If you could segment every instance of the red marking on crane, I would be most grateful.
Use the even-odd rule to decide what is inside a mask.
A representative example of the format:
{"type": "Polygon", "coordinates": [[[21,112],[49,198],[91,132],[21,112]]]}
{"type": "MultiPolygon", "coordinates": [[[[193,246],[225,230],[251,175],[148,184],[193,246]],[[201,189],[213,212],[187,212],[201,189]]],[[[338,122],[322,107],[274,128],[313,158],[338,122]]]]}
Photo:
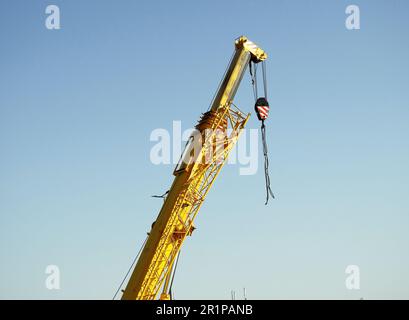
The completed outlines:
{"type": "Polygon", "coordinates": [[[257,109],[261,119],[265,120],[266,119],[267,119],[269,111],[269,106],[257,106],[257,109]]]}

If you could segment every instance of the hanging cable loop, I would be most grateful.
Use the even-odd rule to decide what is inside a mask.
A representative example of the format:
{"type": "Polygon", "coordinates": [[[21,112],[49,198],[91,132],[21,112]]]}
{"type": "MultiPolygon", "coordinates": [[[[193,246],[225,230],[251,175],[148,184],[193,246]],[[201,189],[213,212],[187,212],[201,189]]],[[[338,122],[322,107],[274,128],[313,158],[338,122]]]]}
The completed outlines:
{"type": "Polygon", "coordinates": [[[262,134],[262,143],[263,147],[264,163],[265,178],[266,188],[266,200],[265,205],[267,205],[269,200],[269,196],[270,196],[274,199],[275,197],[272,191],[270,186],[269,167],[268,150],[266,138],[266,132],[265,127],[264,120],[262,120],[261,130],[262,134]]]}
{"type": "Polygon", "coordinates": [[[258,118],[261,122],[262,144],[263,148],[264,164],[265,177],[266,193],[266,200],[265,205],[267,205],[270,197],[275,198],[270,186],[269,167],[268,150],[267,146],[265,121],[268,117],[269,111],[269,104],[267,100],[267,87],[266,68],[265,61],[262,61],[262,71],[263,83],[264,97],[258,97],[257,82],[257,66],[254,62],[250,62],[250,69],[249,67],[252,82],[254,97],[255,95],[255,110],[258,118]]]}

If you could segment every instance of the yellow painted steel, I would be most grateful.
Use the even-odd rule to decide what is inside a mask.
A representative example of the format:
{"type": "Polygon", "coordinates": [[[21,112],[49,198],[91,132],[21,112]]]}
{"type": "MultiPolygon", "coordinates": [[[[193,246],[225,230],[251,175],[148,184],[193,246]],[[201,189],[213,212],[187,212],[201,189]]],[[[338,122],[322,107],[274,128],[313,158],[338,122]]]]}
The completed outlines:
{"type": "Polygon", "coordinates": [[[186,236],[191,235],[194,229],[193,222],[208,192],[228,157],[229,153],[236,142],[250,115],[242,113],[233,103],[234,96],[250,60],[257,63],[266,59],[267,55],[263,50],[243,36],[235,40],[235,52],[208,112],[204,113],[196,126],[196,134],[192,134],[191,143],[187,145],[184,154],[174,172],[175,178],[157,218],[152,227],[145,245],[123,293],[122,299],[130,299],[151,300],[157,298],[162,287],[160,298],[164,300],[171,299],[168,291],[171,270],[176,257],[186,236]]]}

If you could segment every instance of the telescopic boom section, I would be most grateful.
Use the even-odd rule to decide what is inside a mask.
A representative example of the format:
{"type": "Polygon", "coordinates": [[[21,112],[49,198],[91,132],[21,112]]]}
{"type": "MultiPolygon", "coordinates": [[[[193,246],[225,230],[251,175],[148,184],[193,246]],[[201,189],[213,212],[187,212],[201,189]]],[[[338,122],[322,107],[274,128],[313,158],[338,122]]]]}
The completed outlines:
{"type": "Polygon", "coordinates": [[[266,59],[267,55],[263,50],[243,36],[235,40],[235,52],[208,112],[202,114],[194,132],[190,138],[174,172],[175,178],[156,220],[153,224],[144,247],[123,293],[122,299],[152,300],[157,298],[161,291],[160,299],[166,300],[170,298],[169,290],[170,276],[175,259],[186,237],[194,231],[193,221],[214,181],[227,159],[229,153],[236,142],[250,115],[244,114],[232,104],[236,92],[250,60],[257,63],[266,59]]]}

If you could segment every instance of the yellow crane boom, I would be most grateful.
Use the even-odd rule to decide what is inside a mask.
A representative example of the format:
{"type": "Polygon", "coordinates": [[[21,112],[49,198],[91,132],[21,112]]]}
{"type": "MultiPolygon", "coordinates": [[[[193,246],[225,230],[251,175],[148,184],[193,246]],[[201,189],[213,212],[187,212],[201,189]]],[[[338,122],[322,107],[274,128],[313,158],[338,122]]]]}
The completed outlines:
{"type": "Polygon", "coordinates": [[[242,113],[233,103],[234,97],[246,69],[250,61],[257,63],[266,59],[267,55],[263,50],[243,36],[242,36],[235,41],[235,51],[209,110],[202,115],[196,127],[196,131],[192,134],[177,166],[174,171],[175,178],[156,220],[153,224],[135,267],[123,292],[122,299],[152,300],[157,298],[162,287],[160,298],[164,300],[170,299],[169,286],[171,271],[176,257],[187,235],[191,235],[194,229],[193,222],[206,196],[227,158],[230,151],[236,142],[250,115],[242,113]]]}

